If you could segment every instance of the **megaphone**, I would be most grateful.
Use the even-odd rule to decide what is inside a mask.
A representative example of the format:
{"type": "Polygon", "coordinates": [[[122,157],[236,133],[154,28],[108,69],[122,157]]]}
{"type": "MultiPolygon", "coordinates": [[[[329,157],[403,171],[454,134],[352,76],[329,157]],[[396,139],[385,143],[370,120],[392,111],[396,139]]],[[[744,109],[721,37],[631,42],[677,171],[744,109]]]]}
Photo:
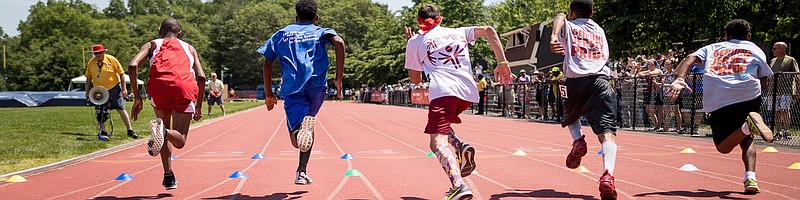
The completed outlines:
{"type": "Polygon", "coordinates": [[[107,88],[106,88],[102,86],[97,86],[92,88],[89,92],[89,101],[96,105],[102,105],[109,101],[110,96],[107,88]]]}

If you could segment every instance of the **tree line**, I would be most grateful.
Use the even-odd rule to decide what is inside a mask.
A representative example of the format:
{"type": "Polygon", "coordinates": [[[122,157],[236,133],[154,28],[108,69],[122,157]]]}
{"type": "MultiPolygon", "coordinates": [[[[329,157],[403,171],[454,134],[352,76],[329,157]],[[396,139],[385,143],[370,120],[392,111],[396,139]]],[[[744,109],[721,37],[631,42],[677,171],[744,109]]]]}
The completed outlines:
{"type": "MultiPolygon", "coordinates": [[[[237,89],[251,89],[261,84],[261,65],[264,59],[254,51],[276,31],[295,21],[294,0],[126,0],[110,0],[109,6],[101,10],[81,0],[49,0],[31,5],[29,16],[18,25],[19,35],[10,38],[0,30],[0,45],[6,46],[8,67],[0,71],[0,91],[21,91],[66,90],[71,78],[85,74],[85,64],[91,56],[88,51],[92,44],[102,44],[123,63],[128,63],[142,44],[157,37],[156,31],[162,20],[171,17],[178,19],[183,27],[183,39],[195,46],[208,73],[226,69],[226,83],[237,89]]],[[[394,83],[407,76],[404,64],[405,43],[402,27],[416,27],[416,9],[423,3],[433,3],[439,6],[445,19],[442,25],[449,27],[485,25],[493,26],[501,33],[552,19],[557,13],[567,12],[570,0],[508,0],[486,7],[483,0],[412,0],[414,6],[391,12],[387,5],[366,0],[318,0],[320,20],[318,25],[335,29],[347,43],[347,57],[345,69],[345,87],[357,87],[363,84],[394,83]]],[[[800,37],[798,1],[766,0],[750,0],[738,1],[716,0],[693,1],[687,0],[597,0],[595,19],[606,30],[613,56],[620,57],[630,52],[645,51],[659,51],[678,48],[692,49],[721,39],[723,24],[733,18],[743,18],[753,23],[753,41],[797,41],[800,37]]],[[[495,60],[486,41],[478,41],[471,49],[472,59],[493,67],[495,60]]],[[[149,69],[146,65],[139,70],[139,76],[145,79],[149,69]]],[[[276,61],[276,81],[280,70],[276,61]]]]}

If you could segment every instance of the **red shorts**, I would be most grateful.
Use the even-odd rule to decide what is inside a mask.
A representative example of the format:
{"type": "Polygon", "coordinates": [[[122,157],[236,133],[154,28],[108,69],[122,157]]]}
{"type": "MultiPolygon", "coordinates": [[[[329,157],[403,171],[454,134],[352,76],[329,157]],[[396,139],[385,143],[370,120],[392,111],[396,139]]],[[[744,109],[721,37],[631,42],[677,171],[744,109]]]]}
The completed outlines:
{"type": "Polygon", "coordinates": [[[195,104],[194,100],[190,100],[182,97],[174,97],[170,96],[164,97],[160,97],[152,96],[152,100],[151,103],[154,108],[158,110],[172,110],[183,113],[188,114],[193,114],[195,111],[195,104]]]}
{"type": "Polygon", "coordinates": [[[431,101],[429,105],[428,121],[424,133],[431,134],[449,134],[451,129],[450,124],[453,123],[461,123],[461,119],[457,116],[470,107],[472,103],[453,96],[439,97],[431,101]]]}

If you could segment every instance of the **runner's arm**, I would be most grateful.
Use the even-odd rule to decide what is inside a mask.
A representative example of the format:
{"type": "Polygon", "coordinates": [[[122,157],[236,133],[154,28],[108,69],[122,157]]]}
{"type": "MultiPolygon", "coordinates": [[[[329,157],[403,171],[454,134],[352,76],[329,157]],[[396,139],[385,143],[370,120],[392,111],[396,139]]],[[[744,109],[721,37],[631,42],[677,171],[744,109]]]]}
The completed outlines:
{"type": "Polygon", "coordinates": [[[262,73],[264,85],[264,91],[265,97],[270,97],[274,96],[272,89],[272,79],[273,65],[273,61],[266,58],[265,57],[264,62],[262,67],[263,75],[262,73]]]}
{"type": "MultiPolygon", "coordinates": [[[[194,67],[196,81],[198,88],[198,93],[196,101],[196,107],[198,108],[202,108],[204,98],[203,93],[204,95],[206,86],[205,85],[206,81],[206,77],[201,64],[198,54],[196,50],[193,46],[190,46],[191,53],[194,58],[194,63],[193,67],[194,67]]],[[[200,113],[197,108],[195,112],[200,113]]]]}
{"type": "MultiPolygon", "coordinates": [[[[131,80],[138,80],[138,67],[142,61],[150,57],[150,53],[153,47],[152,47],[150,42],[143,44],[138,53],[134,57],[129,64],[129,71],[128,73],[131,80]]],[[[131,84],[131,87],[135,100],[140,100],[143,98],[139,95],[141,94],[138,87],[138,84],[131,84]]]]}
{"type": "Polygon", "coordinates": [[[414,70],[409,69],[408,72],[410,80],[414,85],[419,85],[422,81],[422,72],[414,70]]]}
{"type": "Polygon", "coordinates": [[[331,41],[335,49],[336,63],[336,76],[334,82],[337,88],[337,96],[341,98],[342,94],[342,89],[343,75],[345,60],[345,44],[344,40],[340,37],[336,35],[331,37],[331,41]]]}

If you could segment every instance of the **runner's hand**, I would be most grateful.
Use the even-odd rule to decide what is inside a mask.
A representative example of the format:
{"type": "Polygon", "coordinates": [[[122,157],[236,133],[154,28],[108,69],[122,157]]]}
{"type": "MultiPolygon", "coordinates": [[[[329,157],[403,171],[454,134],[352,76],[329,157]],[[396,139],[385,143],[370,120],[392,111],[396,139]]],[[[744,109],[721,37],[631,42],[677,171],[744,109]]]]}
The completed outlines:
{"type": "Polygon", "coordinates": [[[277,98],[273,95],[265,95],[265,102],[268,111],[271,111],[277,103],[277,98]]]}
{"type": "Polygon", "coordinates": [[[563,45],[559,42],[557,38],[552,38],[550,42],[550,48],[553,53],[561,55],[564,55],[564,49],[563,45]]]}
{"type": "Polygon", "coordinates": [[[503,64],[497,66],[494,71],[495,80],[503,85],[507,85],[512,78],[511,79],[511,74],[509,66],[507,64],[503,64]]]}
{"type": "Polygon", "coordinates": [[[675,101],[679,97],[681,93],[684,89],[688,91],[689,92],[693,92],[691,88],[689,88],[687,83],[681,78],[677,78],[669,87],[669,93],[671,101],[675,101]]]}
{"type": "Polygon", "coordinates": [[[405,37],[407,41],[411,39],[415,34],[415,32],[409,27],[404,27],[405,37]]]}
{"type": "Polygon", "coordinates": [[[343,85],[342,80],[338,80],[338,79],[334,81],[335,83],[336,88],[337,86],[337,96],[339,100],[343,100],[342,89],[343,85]]]}
{"type": "Polygon", "coordinates": [[[202,112],[202,103],[195,105],[195,110],[193,118],[196,121],[198,121],[203,117],[202,112]]]}
{"type": "Polygon", "coordinates": [[[143,99],[137,98],[134,101],[132,108],[131,115],[131,117],[133,121],[137,121],[138,117],[138,115],[141,111],[143,109],[142,100],[143,99]]]}

